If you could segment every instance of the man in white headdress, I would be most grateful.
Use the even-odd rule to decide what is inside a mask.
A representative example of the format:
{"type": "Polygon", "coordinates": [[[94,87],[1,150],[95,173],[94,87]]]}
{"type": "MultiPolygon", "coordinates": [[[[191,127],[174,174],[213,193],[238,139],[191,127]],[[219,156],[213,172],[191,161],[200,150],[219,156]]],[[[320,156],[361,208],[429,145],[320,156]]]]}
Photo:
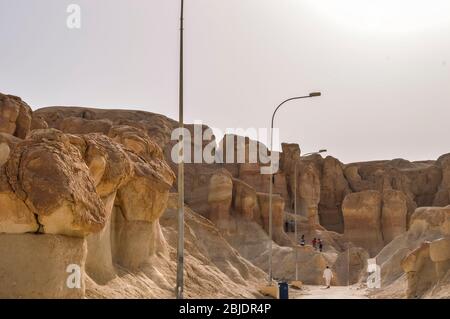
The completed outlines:
{"type": "Polygon", "coordinates": [[[333,278],[333,274],[331,270],[330,268],[329,270],[329,266],[326,266],[326,268],[323,273],[323,278],[324,278],[326,283],[327,289],[330,288],[331,279],[333,278]]]}

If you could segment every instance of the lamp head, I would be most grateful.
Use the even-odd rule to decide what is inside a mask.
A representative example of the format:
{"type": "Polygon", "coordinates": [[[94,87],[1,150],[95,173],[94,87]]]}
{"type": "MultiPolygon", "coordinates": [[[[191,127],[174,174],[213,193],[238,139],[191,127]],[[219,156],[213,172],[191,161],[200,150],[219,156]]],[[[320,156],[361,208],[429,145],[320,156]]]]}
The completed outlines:
{"type": "Polygon", "coordinates": [[[309,97],[317,97],[321,96],[321,92],[311,92],[309,95],[309,97]]]}

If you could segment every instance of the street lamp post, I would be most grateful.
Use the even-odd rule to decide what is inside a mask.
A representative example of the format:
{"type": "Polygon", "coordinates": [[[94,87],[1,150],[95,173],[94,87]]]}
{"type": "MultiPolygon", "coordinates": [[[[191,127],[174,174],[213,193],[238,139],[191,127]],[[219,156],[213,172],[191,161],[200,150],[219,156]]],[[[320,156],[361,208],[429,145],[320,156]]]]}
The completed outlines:
{"type": "MultiPolygon", "coordinates": [[[[297,244],[298,236],[297,215],[297,169],[298,161],[295,162],[294,171],[294,203],[295,229],[295,233],[294,237],[295,239],[294,243],[295,253],[295,280],[298,281],[298,253],[297,244]]],[[[327,152],[327,150],[326,149],[322,149],[317,152],[314,152],[308,153],[302,156],[305,156],[323,153],[327,152]]]]}
{"type": "MultiPolygon", "coordinates": [[[[272,204],[273,182],[274,177],[273,168],[273,163],[271,159],[270,181],[269,184],[269,272],[268,277],[269,285],[272,285],[273,276],[272,265],[272,253],[273,247],[272,240],[273,236],[272,231],[272,204]]],[[[273,133],[274,121],[276,113],[280,108],[282,106],[289,101],[307,98],[317,97],[321,96],[321,92],[313,92],[308,95],[290,98],[284,101],[276,107],[273,113],[271,123],[271,134],[270,149],[273,153],[273,133]]],[[[272,153],[271,156],[272,158],[272,153]]]]}
{"type": "Polygon", "coordinates": [[[184,125],[183,108],[184,96],[183,91],[184,87],[183,76],[183,42],[184,20],[184,0],[181,0],[180,31],[180,41],[179,84],[179,126],[180,130],[179,143],[179,155],[180,157],[178,167],[178,228],[177,251],[177,266],[176,289],[176,299],[183,299],[184,279],[184,200],[184,140],[183,131],[184,125]]]}

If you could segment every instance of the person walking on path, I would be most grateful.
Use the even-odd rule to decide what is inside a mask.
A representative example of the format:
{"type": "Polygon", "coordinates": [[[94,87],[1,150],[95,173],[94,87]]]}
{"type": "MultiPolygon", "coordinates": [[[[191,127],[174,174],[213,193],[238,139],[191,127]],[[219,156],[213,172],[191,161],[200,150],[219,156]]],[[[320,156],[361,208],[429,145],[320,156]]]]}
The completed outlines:
{"type": "Polygon", "coordinates": [[[321,253],[323,249],[323,244],[321,240],[321,239],[318,240],[319,244],[319,249],[321,253]]]}
{"type": "Polygon", "coordinates": [[[326,289],[329,289],[330,287],[331,279],[333,278],[333,274],[331,270],[330,268],[329,270],[329,266],[326,266],[326,268],[323,273],[323,277],[325,280],[326,285],[326,289]]]}
{"type": "Polygon", "coordinates": [[[316,238],[314,238],[312,242],[312,245],[314,249],[315,251],[317,247],[316,248],[317,242],[316,238]]]}

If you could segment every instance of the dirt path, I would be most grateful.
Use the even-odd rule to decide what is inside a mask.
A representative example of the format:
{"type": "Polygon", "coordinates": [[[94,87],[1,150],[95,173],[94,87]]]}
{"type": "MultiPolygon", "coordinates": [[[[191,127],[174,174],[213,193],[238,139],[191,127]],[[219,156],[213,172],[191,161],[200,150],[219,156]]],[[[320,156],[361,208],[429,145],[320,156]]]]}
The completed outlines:
{"type": "Polygon", "coordinates": [[[357,289],[357,286],[352,286],[348,287],[342,286],[337,286],[327,289],[323,286],[315,286],[307,285],[301,290],[290,289],[290,299],[368,299],[365,289],[357,289]]]}

